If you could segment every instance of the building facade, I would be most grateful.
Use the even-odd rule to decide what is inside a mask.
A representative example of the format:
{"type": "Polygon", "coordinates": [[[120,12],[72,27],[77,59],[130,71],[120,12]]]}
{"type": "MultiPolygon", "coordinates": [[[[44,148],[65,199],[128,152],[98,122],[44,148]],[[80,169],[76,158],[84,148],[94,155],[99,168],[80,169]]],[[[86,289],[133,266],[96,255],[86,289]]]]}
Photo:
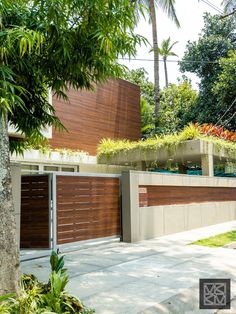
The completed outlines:
{"type": "MultiPolygon", "coordinates": [[[[24,157],[20,156],[12,155],[12,161],[21,163],[23,172],[48,172],[55,171],[78,172],[98,172],[119,173],[126,167],[101,165],[97,165],[96,158],[96,152],[97,146],[103,138],[137,140],[141,138],[140,123],[140,88],[132,83],[119,79],[118,80],[110,79],[109,81],[95,87],[93,91],[84,90],[80,91],[70,88],[68,92],[68,101],[52,96],[51,101],[56,111],[57,115],[66,129],[66,131],[58,131],[53,128],[45,133],[52,149],[44,152],[35,150],[25,152],[24,157]]],[[[14,129],[10,134],[14,137],[14,129]]]]}

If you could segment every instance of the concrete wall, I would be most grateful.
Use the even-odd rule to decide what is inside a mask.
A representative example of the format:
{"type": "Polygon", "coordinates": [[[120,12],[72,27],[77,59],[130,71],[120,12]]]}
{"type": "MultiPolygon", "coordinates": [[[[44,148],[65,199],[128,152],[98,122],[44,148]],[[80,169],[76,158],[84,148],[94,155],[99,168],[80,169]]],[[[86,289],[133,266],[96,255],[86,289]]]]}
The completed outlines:
{"type": "Polygon", "coordinates": [[[235,201],[211,202],[159,206],[139,207],[139,185],[156,185],[179,186],[220,187],[235,187],[236,192],[236,180],[228,178],[213,178],[200,176],[178,175],[158,174],[149,172],[131,171],[122,172],[122,208],[123,240],[126,242],[134,242],[192,229],[224,222],[236,219],[236,194],[235,201]]]}
{"type": "Polygon", "coordinates": [[[15,211],[16,225],[17,235],[18,245],[20,242],[20,222],[21,202],[21,170],[20,165],[15,163],[11,163],[11,168],[12,184],[13,200],[15,211]]]}

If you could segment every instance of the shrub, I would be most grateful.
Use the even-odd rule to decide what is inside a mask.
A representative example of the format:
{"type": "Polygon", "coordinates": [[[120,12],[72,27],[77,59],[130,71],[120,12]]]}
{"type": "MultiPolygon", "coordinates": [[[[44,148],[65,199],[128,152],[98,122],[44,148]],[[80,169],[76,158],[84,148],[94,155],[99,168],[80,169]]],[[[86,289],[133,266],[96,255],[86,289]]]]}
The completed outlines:
{"type": "Polygon", "coordinates": [[[69,294],[65,289],[69,279],[67,271],[64,267],[64,256],[59,257],[58,253],[52,252],[50,260],[51,268],[51,272],[49,280],[47,283],[42,283],[33,275],[22,275],[21,280],[21,288],[20,293],[17,297],[13,294],[4,296],[0,296],[0,314],[73,314],[90,314],[94,313],[94,310],[87,308],[75,297],[69,294]]]}
{"type": "Polygon", "coordinates": [[[212,124],[208,124],[198,125],[196,123],[196,128],[198,129],[200,133],[205,135],[217,137],[222,139],[234,142],[236,142],[236,133],[232,131],[230,131],[221,126],[216,126],[212,124]]]}

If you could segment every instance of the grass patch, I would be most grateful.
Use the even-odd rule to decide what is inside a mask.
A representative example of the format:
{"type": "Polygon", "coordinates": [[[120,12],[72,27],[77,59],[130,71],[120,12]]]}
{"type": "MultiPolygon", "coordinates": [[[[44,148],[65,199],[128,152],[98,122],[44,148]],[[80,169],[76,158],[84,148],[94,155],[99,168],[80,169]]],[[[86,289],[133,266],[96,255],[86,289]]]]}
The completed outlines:
{"type": "Polygon", "coordinates": [[[199,240],[195,242],[191,243],[192,244],[204,246],[213,247],[221,247],[229,243],[236,241],[236,231],[232,231],[230,232],[224,233],[211,237],[204,239],[199,240]]]}

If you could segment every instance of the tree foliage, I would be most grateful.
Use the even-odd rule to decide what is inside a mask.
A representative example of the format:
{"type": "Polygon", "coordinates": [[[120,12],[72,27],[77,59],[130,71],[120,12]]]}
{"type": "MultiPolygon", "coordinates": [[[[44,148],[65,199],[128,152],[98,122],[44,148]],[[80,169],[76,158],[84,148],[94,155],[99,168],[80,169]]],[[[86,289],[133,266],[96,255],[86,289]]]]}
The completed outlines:
{"type": "Polygon", "coordinates": [[[231,51],[228,57],[220,59],[221,72],[218,77],[218,79],[213,89],[214,94],[217,99],[218,110],[222,113],[223,118],[219,122],[219,124],[224,124],[228,129],[236,130],[236,79],[235,81],[236,75],[236,51],[231,51]],[[227,112],[225,115],[221,108],[225,108],[227,105],[227,112]]]}
{"type": "MultiPolygon", "coordinates": [[[[7,131],[7,120],[12,124],[29,139],[42,139],[41,128],[50,125],[61,126],[60,121],[56,118],[54,109],[48,100],[48,89],[51,88],[56,95],[65,97],[68,86],[76,88],[92,88],[93,84],[105,80],[110,77],[120,76],[123,68],[118,64],[118,56],[135,55],[136,47],[143,39],[134,32],[137,20],[134,7],[129,0],[17,0],[1,0],[0,5],[0,145],[1,149],[0,168],[0,213],[1,217],[0,232],[0,240],[2,244],[0,259],[0,294],[11,292],[18,289],[19,259],[19,254],[16,242],[16,229],[11,184],[9,149],[9,141],[7,131]]],[[[18,141],[13,144],[14,149],[19,148],[18,141]]]]}
{"type": "Polygon", "coordinates": [[[154,110],[154,106],[150,105],[145,98],[141,97],[140,103],[141,121],[141,128],[142,138],[147,138],[151,136],[155,133],[155,125],[154,110]]]}
{"type": "MultiPolygon", "coordinates": [[[[222,70],[220,62],[219,62],[221,58],[226,58],[230,50],[235,50],[236,46],[236,36],[235,31],[236,27],[236,23],[233,18],[221,19],[218,15],[212,16],[209,14],[205,14],[204,19],[204,27],[202,30],[198,40],[193,42],[188,42],[184,56],[180,64],[180,68],[183,72],[185,71],[195,73],[200,79],[199,92],[199,98],[196,104],[193,108],[194,119],[200,123],[216,123],[220,118],[230,104],[225,102],[219,102],[219,98],[214,91],[214,87],[222,70]]],[[[227,124],[226,127],[230,127],[227,124]]]]}
{"type": "MultiPolygon", "coordinates": [[[[160,93],[159,62],[159,52],[158,47],[159,49],[158,40],[158,22],[156,18],[156,9],[162,9],[166,13],[168,17],[174,21],[177,27],[181,27],[177,17],[175,9],[175,0],[131,0],[136,6],[140,6],[145,8],[152,26],[152,44],[154,59],[154,92],[155,114],[155,123],[156,127],[158,124],[160,105],[160,93]]],[[[141,12],[143,15],[143,10],[141,12]]]]}
{"type": "Polygon", "coordinates": [[[126,80],[139,86],[140,86],[140,91],[141,95],[149,104],[154,106],[154,84],[149,80],[148,76],[148,72],[143,68],[137,68],[139,69],[131,70],[125,70],[122,74],[121,78],[125,79],[126,80]]]}
{"type": "Polygon", "coordinates": [[[65,97],[66,91],[69,85],[75,88],[92,88],[93,84],[121,74],[122,68],[118,62],[118,56],[135,55],[136,45],[142,42],[142,38],[134,33],[134,28],[136,24],[135,8],[131,6],[129,0],[109,0],[105,1],[91,0],[82,1],[74,0],[65,0],[55,1],[49,0],[21,1],[11,1],[3,0],[0,5],[1,26],[0,31],[0,70],[1,112],[8,112],[8,119],[20,131],[26,134],[28,138],[40,138],[42,127],[53,124],[60,128],[60,123],[55,114],[53,107],[48,103],[48,88],[50,88],[59,96],[65,97]]]}
{"type": "Polygon", "coordinates": [[[196,104],[198,97],[198,93],[193,89],[190,81],[188,81],[186,77],[179,79],[179,84],[171,84],[166,88],[161,91],[160,116],[158,128],[155,128],[154,106],[155,106],[153,97],[154,91],[154,84],[150,82],[147,76],[147,73],[143,67],[138,69],[125,72],[122,77],[131,82],[140,86],[141,96],[141,119],[142,135],[144,139],[152,136],[156,133],[163,134],[175,132],[181,130],[190,122],[194,121],[194,117],[192,113],[192,109],[196,104]]]}
{"type": "Polygon", "coordinates": [[[173,133],[181,130],[190,122],[194,121],[192,114],[192,109],[195,105],[197,101],[198,97],[198,93],[192,88],[191,84],[188,80],[184,79],[183,81],[179,81],[179,84],[171,84],[166,88],[164,88],[161,94],[161,100],[160,123],[160,133],[173,133]]]}

